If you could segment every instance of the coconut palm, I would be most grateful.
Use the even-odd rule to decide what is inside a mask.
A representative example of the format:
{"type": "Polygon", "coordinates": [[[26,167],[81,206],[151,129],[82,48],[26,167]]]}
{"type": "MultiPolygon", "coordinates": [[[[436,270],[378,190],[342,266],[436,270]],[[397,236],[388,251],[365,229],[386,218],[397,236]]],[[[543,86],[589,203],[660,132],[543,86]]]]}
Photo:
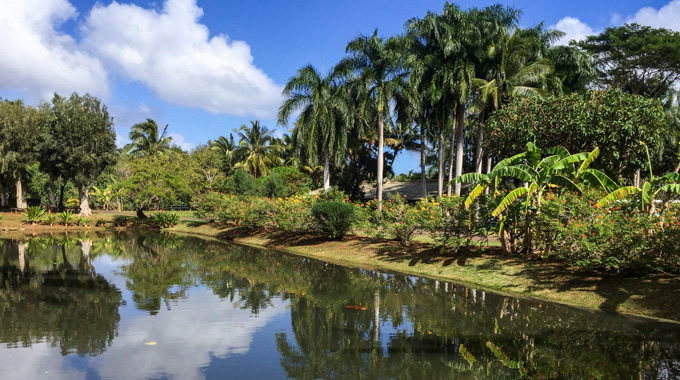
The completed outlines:
{"type": "Polygon", "coordinates": [[[285,99],[279,110],[278,121],[281,125],[287,124],[290,115],[298,110],[302,111],[295,122],[294,143],[310,164],[315,165],[321,157],[323,164],[323,191],[330,189],[330,166],[331,162],[338,164],[346,157],[348,131],[353,123],[352,112],[353,106],[347,90],[342,85],[343,71],[338,67],[325,76],[311,65],[306,65],[298,71],[287,83],[283,91],[285,99]]]}
{"type": "Polygon", "coordinates": [[[378,202],[382,201],[382,196],[384,163],[384,132],[385,120],[391,119],[390,110],[390,105],[401,87],[405,85],[406,75],[403,64],[403,57],[400,53],[398,39],[385,40],[378,36],[377,28],[371,36],[362,35],[350,41],[345,49],[349,55],[340,62],[338,67],[355,70],[357,74],[352,83],[357,89],[362,102],[368,102],[372,103],[371,107],[366,107],[365,110],[375,110],[375,114],[369,115],[358,115],[365,122],[377,125],[378,144],[377,181],[377,198],[378,202]]]}
{"type": "Polygon", "coordinates": [[[484,127],[485,122],[491,112],[501,107],[504,102],[514,97],[542,97],[548,94],[547,85],[548,76],[553,72],[553,63],[540,52],[546,48],[545,44],[559,35],[553,31],[543,32],[540,27],[529,29],[523,29],[515,28],[512,33],[508,32],[508,25],[504,25],[500,22],[488,22],[492,25],[486,28],[491,30],[485,34],[498,36],[495,41],[491,41],[488,47],[480,50],[481,60],[479,65],[478,76],[474,81],[477,91],[477,96],[475,100],[475,110],[479,112],[477,135],[475,145],[474,165],[478,173],[482,173],[482,150],[484,127]]]}
{"type": "Polygon", "coordinates": [[[267,128],[260,126],[260,121],[251,121],[251,126],[241,125],[239,129],[234,129],[234,133],[239,137],[240,141],[236,150],[236,154],[240,161],[233,167],[238,167],[242,168],[251,174],[255,178],[268,174],[270,169],[281,164],[281,159],[279,156],[280,147],[274,143],[273,132],[267,128]]]}
{"type": "Polygon", "coordinates": [[[153,119],[148,118],[145,122],[139,123],[132,126],[129,136],[131,143],[127,144],[125,148],[127,150],[132,154],[152,155],[157,155],[170,148],[171,137],[167,136],[167,131],[168,125],[160,132],[159,127],[153,119]]]}
{"type": "Polygon", "coordinates": [[[219,152],[223,162],[225,171],[227,174],[231,171],[234,165],[235,157],[238,146],[235,142],[232,134],[230,134],[228,138],[221,136],[216,140],[209,141],[209,146],[214,150],[219,152]]]}

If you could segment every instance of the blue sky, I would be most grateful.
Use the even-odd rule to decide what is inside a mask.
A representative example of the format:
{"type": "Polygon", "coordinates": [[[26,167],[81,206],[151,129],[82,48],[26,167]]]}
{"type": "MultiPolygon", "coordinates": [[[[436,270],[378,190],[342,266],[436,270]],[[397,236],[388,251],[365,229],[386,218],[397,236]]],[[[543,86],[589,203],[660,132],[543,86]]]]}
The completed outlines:
{"type": "MultiPolygon", "coordinates": [[[[307,63],[327,69],[342,58],[347,41],[358,34],[369,34],[376,28],[385,36],[402,32],[408,18],[422,16],[427,10],[439,11],[445,2],[432,0],[326,1],[271,1],[165,0],[147,1],[22,0],[0,2],[0,49],[4,52],[0,60],[0,96],[4,98],[21,97],[31,103],[49,99],[50,93],[89,92],[104,99],[114,116],[120,144],[124,143],[130,126],[149,117],[168,125],[175,142],[187,149],[227,133],[250,120],[259,119],[266,126],[274,128],[281,87],[296,70],[307,63]]],[[[601,31],[607,27],[633,21],[654,26],[680,30],[680,0],[558,1],[501,1],[523,11],[521,26],[531,26],[541,22],[567,32],[565,41],[601,31]]],[[[397,160],[395,172],[404,172],[417,167],[417,159],[407,153],[397,160]]],[[[498,1],[459,1],[460,7],[485,6],[498,1]]]]}

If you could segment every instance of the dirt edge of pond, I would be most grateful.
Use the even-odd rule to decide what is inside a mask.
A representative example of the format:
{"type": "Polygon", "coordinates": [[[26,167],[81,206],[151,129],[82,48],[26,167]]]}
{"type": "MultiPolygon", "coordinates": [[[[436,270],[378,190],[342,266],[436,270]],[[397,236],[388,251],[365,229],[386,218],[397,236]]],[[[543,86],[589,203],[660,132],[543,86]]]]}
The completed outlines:
{"type": "Polygon", "coordinates": [[[232,227],[225,228],[205,223],[184,223],[168,230],[173,232],[200,235],[262,248],[271,248],[332,263],[370,269],[378,269],[464,284],[517,297],[535,298],[582,308],[655,319],[666,322],[680,323],[680,277],[661,274],[655,274],[642,277],[630,277],[580,272],[558,262],[542,261],[512,256],[504,256],[492,248],[479,255],[454,255],[442,252],[432,244],[421,242],[414,242],[405,247],[394,241],[364,237],[350,236],[341,241],[328,241],[315,235],[278,232],[269,232],[232,227]]]}

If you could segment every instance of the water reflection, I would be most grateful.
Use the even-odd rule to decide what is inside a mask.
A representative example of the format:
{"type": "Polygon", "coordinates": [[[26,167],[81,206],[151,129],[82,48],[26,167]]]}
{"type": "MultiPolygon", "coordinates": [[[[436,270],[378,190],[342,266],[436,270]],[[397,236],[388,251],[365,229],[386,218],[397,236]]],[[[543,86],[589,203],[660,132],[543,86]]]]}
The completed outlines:
{"type": "Polygon", "coordinates": [[[60,366],[44,360],[45,368],[69,378],[75,372],[90,377],[148,378],[174,376],[182,378],[235,376],[313,378],[361,377],[366,378],[590,378],[674,378],[680,376],[680,328],[675,325],[616,316],[530,300],[512,298],[434,280],[355,269],[220,242],[166,234],[109,234],[74,237],[26,239],[4,242],[0,307],[0,359],[0,374],[12,365],[3,359],[8,352],[42,344],[59,348],[58,355],[65,355],[60,366]],[[67,361],[71,353],[83,356],[80,361],[67,361]]]}

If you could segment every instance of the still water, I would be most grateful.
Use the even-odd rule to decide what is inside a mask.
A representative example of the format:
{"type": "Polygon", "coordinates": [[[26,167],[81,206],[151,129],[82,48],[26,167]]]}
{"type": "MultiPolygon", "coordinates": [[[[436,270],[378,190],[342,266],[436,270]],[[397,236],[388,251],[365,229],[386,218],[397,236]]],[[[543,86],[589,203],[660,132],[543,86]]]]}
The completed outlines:
{"type": "Polygon", "coordinates": [[[680,326],[587,311],[533,300],[518,299],[448,283],[402,275],[348,268],[279,253],[197,238],[165,234],[124,234],[74,235],[0,240],[2,261],[0,273],[0,379],[197,378],[271,379],[276,378],[392,378],[415,379],[435,378],[498,379],[521,378],[608,379],[668,379],[680,377],[680,326]]]}

